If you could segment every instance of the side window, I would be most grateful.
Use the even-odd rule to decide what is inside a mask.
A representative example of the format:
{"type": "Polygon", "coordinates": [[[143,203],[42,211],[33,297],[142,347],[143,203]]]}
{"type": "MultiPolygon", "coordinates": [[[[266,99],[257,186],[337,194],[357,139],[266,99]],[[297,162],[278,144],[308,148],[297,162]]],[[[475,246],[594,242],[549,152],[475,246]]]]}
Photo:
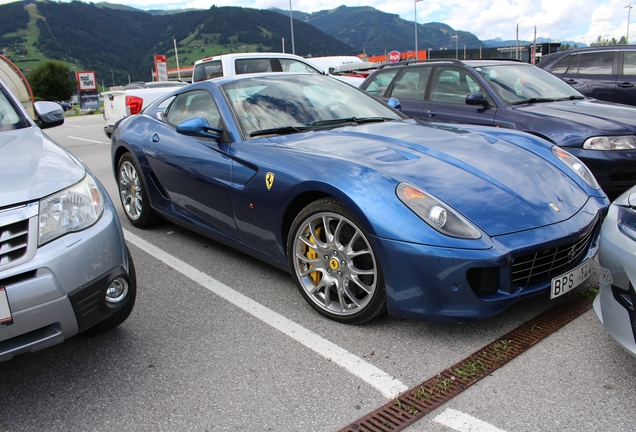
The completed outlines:
{"type": "Polygon", "coordinates": [[[479,86],[474,80],[470,79],[471,89],[466,72],[458,68],[446,67],[439,67],[436,72],[435,77],[432,83],[431,101],[435,101],[458,104],[465,104],[466,97],[469,93],[481,90],[479,86]]]}
{"type": "Polygon", "coordinates": [[[579,74],[612,75],[612,68],[615,52],[611,51],[609,52],[600,52],[580,54],[578,70],[577,73],[579,74]]]}
{"type": "Polygon", "coordinates": [[[209,79],[223,76],[223,70],[222,65],[220,60],[214,60],[200,63],[195,65],[193,73],[193,77],[192,82],[196,82],[203,81],[209,79]]]}
{"type": "Polygon", "coordinates": [[[302,72],[319,73],[319,71],[312,67],[302,62],[296,60],[290,59],[283,59],[279,59],[283,72],[302,72]]]}
{"type": "Polygon", "coordinates": [[[623,71],[622,72],[623,75],[636,75],[636,51],[624,51],[623,71]]]}
{"type": "Polygon", "coordinates": [[[397,68],[391,68],[383,72],[375,74],[369,83],[365,90],[367,92],[378,97],[383,97],[385,93],[387,88],[397,73],[401,69],[397,68]]]}
{"type": "Polygon", "coordinates": [[[576,57],[572,55],[567,55],[556,63],[552,67],[550,70],[551,73],[556,74],[562,74],[566,72],[568,68],[573,57],[576,57]]]}
{"type": "Polygon", "coordinates": [[[272,70],[269,58],[255,58],[253,59],[236,59],[235,64],[236,73],[239,74],[256,73],[271,72],[272,70]]]}
{"type": "Polygon", "coordinates": [[[204,117],[212,127],[218,127],[220,122],[220,115],[217,107],[212,97],[207,91],[201,90],[190,91],[176,96],[173,102],[169,107],[166,114],[166,121],[174,125],[176,125],[185,120],[192,117],[204,117]]]}
{"type": "Polygon", "coordinates": [[[394,84],[391,96],[398,99],[415,100],[423,101],[426,88],[432,68],[427,67],[425,68],[414,68],[410,70],[406,70],[402,75],[398,77],[394,84]]]}

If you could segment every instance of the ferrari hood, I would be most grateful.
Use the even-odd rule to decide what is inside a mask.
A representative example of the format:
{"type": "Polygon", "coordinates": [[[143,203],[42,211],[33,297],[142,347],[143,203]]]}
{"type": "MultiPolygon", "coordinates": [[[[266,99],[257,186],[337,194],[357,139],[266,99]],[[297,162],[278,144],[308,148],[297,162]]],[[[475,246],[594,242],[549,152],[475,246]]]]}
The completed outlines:
{"type": "Polygon", "coordinates": [[[0,208],[37,200],[61,190],[81,180],[85,174],[84,168],[64,150],[53,142],[36,127],[31,127],[23,129],[7,131],[0,133],[0,208]]]}
{"type": "MultiPolygon", "coordinates": [[[[458,211],[492,237],[558,223],[569,218],[581,209],[590,196],[562,170],[569,169],[547,150],[549,161],[526,149],[495,137],[486,132],[478,133],[458,128],[424,126],[406,122],[390,122],[341,128],[325,132],[304,134],[302,139],[297,135],[293,146],[308,151],[346,159],[383,172],[401,182],[407,182],[435,196],[458,211]]],[[[536,139],[524,134],[518,134],[519,141],[536,139]]]]}

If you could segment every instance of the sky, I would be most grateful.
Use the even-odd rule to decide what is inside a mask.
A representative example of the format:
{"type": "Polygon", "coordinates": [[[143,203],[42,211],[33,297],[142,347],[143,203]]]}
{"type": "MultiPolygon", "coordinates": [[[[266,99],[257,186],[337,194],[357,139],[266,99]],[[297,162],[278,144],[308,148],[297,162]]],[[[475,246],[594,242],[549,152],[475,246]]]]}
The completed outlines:
{"type": "MultiPolygon", "coordinates": [[[[278,8],[288,10],[292,7],[294,11],[311,12],[332,9],[344,5],[351,7],[358,6],[370,6],[387,13],[392,13],[412,22],[417,11],[417,23],[439,22],[444,23],[455,29],[470,32],[482,40],[500,38],[504,40],[515,40],[517,24],[519,29],[519,40],[533,40],[535,29],[537,38],[547,38],[557,41],[572,41],[588,45],[601,37],[605,39],[620,38],[628,35],[628,17],[630,22],[629,39],[636,41],[636,25],[631,25],[636,19],[636,0],[631,10],[631,3],[624,0],[475,0],[421,0],[345,0],[293,0],[109,0],[110,3],[119,3],[145,10],[154,9],[172,9],[195,8],[206,9],[212,6],[236,6],[260,9],[278,8]]],[[[9,3],[13,0],[0,0],[0,4],[9,3]]],[[[92,0],[95,4],[101,0],[92,0]]]]}

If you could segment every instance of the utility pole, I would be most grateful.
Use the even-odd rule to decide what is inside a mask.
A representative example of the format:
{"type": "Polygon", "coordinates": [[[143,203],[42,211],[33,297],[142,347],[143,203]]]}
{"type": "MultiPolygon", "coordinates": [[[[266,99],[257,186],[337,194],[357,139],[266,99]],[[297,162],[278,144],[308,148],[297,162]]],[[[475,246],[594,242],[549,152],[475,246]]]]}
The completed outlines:
{"type": "Polygon", "coordinates": [[[628,8],[628,15],[627,28],[626,43],[629,44],[629,33],[630,19],[630,15],[632,7],[631,3],[627,6],[624,7],[627,8],[628,8]]]}
{"type": "Polygon", "coordinates": [[[415,61],[419,60],[418,49],[418,41],[417,20],[417,2],[423,0],[414,0],[414,9],[415,13],[414,17],[415,33],[415,61]]]}

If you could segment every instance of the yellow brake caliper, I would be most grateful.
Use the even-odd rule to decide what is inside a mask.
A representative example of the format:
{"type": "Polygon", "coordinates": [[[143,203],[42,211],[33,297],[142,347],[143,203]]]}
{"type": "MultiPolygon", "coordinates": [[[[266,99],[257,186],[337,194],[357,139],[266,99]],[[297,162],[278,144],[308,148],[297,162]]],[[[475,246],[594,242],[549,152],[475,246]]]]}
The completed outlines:
{"type": "MultiPolygon", "coordinates": [[[[322,277],[322,273],[318,271],[310,272],[310,275],[316,286],[320,283],[322,277]]],[[[318,254],[313,248],[307,247],[306,257],[311,260],[315,260],[318,259],[318,254]]],[[[308,238],[310,242],[315,245],[316,243],[312,235],[308,238]]],[[[316,234],[320,236],[321,229],[320,227],[316,229],[316,234]]],[[[312,268],[314,266],[311,264],[309,264],[309,268],[312,268]]]]}

